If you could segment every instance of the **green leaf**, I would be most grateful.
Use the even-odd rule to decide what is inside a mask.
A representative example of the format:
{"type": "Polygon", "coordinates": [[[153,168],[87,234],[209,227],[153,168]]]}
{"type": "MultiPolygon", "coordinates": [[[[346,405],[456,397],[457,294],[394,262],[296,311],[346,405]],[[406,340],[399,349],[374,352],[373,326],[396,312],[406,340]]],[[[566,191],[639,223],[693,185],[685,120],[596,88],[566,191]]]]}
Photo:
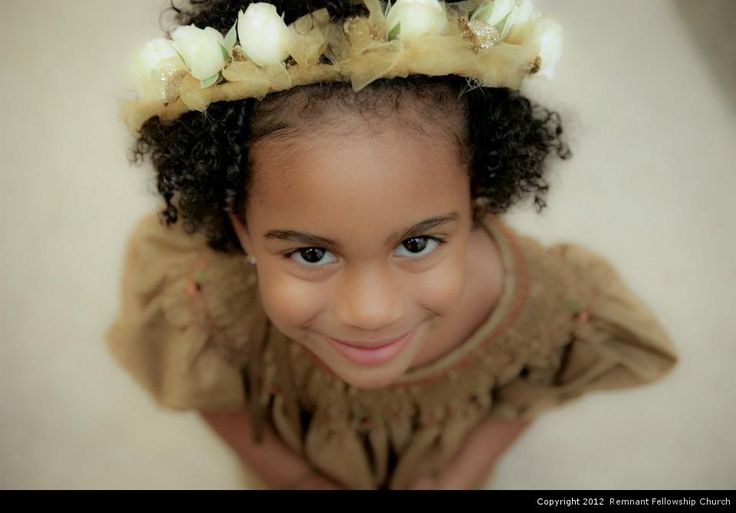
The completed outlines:
{"type": "Polygon", "coordinates": [[[230,52],[221,44],[219,44],[220,47],[223,54],[223,59],[224,57],[225,62],[229,62],[230,58],[230,52]]]}
{"type": "Polygon", "coordinates": [[[391,41],[397,38],[400,32],[400,29],[401,23],[399,23],[389,32],[388,36],[388,40],[391,41]]]}
{"type": "Polygon", "coordinates": [[[386,8],[384,13],[384,17],[387,17],[389,10],[390,12],[391,6],[391,0],[388,0],[386,8]]]}
{"type": "Polygon", "coordinates": [[[486,14],[487,10],[488,11],[488,15],[490,15],[490,11],[492,11],[493,7],[493,5],[489,3],[484,5],[475,11],[471,16],[471,21],[475,20],[479,17],[480,17],[487,19],[489,18],[486,14]]]}
{"type": "Polygon", "coordinates": [[[496,25],[497,30],[501,33],[501,40],[505,37],[511,27],[506,27],[511,17],[511,15],[514,11],[512,10],[498,23],[496,25]]]}
{"type": "Polygon", "coordinates": [[[211,86],[216,84],[219,80],[220,78],[220,74],[219,71],[216,75],[200,82],[200,88],[202,89],[207,88],[211,86]]]}
{"type": "Polygon", "coordinates": [[[231,52],[236,43],[237,39],[237,33],[236,31],[237,21],[228,32],[225,37],[224,46],[228,53],[228,56],[231,52]]]}

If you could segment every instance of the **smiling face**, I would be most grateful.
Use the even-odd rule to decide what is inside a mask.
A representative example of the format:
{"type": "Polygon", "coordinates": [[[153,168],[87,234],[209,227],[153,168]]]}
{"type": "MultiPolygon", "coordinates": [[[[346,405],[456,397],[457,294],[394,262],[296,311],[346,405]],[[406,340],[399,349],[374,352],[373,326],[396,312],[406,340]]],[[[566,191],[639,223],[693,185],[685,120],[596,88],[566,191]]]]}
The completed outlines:
{"type": "Polygon", "coordinates": [[[340,131],[314,128],[304,135],[265,138],[252,146],[250,153],[253,176],[248,192],[244,223],[233,217],[233,225],[246,252],[256,257],[260,291],[264,309],[277,330],[304,346],[339,377],[359,389],[388,386],[421,359],[429,341],[455,310],[467,282],[467,247],[472,228],[469,176],[465,165],[459,158],[453,137],[440,140],[402,129],[400,123],[384,120],[376,132],[359,116],[341,114],[340,131]]]}

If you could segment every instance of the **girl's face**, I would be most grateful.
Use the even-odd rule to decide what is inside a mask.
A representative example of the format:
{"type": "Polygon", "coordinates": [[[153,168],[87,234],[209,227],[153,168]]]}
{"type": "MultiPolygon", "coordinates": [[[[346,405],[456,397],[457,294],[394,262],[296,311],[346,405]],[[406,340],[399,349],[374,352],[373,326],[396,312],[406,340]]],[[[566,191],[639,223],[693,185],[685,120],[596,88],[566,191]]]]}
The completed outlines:
{"type": "Polygon", "coordinates": [[[341,379],[358,388],[376,388],[389,385],[411,367],[456,304],[466,284],[466,251],[472,227],[469,180],[465,166],[460,161],[451,136],[445,142],[429,139],[390,124],[377,133],[362,129],[364,121],[352,119],[343,134],[314,129],[309,136],[263,139],[250,150],[253,174],[245,212],[245,226],[233,216],[232,220],[245,251],[256,257],[260,292],[265,311],[278,330],[310,351],[341,379]]]}

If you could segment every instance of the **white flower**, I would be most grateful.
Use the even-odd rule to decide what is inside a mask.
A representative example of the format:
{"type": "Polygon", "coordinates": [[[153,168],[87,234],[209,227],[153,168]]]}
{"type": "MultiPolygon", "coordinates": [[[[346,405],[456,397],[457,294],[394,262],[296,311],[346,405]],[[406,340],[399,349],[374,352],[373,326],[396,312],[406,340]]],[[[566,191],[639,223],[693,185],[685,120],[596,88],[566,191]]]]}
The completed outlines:
{"type": "Polygon", "coordinates": [[[228,57],[224,45],[224,38],[220,32],[210,27],[201,29],[193,25],[178,27],[172,35],[175,47],[183,59],[193,77],[201,81],[205,81],[217,75],[227,64],[228,57]]]}
{"type": "Polygon", "coordinates": [[[253,3],[248,6],[245,12],[240,11],[238,22],[238,34],[241,47],[250,60],[260,67],[282,63],[289,55],[292,34],[283,20],[283,16],[279,16],[275,6],[265,3],[253,3]]]}
{"type": "Polygon", "coordinates": [[[541,58],[541,66],[537,74],[553,79],[555,66],[561,55],[562,51],[562,29],[559,23],[551,19],[543,18],[536,23],[531,36],[538,46],[541,58]]]}
{"type": "Polygon", "coordinates": [[[392,33],[399,25],[397,39],[408,40],[419,38],[426,35],[440,33],[445,27],[447,23],[447,16],[445,10],[438,0],[397,0],[395,4],[390,8],[386,16],[388,35],[392,33]]]}
{"type": "Polygon", "coordinates": [[[491,0],[491,2],[487,3],[482,6],[472,15],[471,19],[483,21],[496,27],[500,34],[500,39],[505,38],[514,26],[539,16],[539,13],[534,9],[531,0],[491,0]]]}
{"type": "Polygon", "coordinates": [[[170,41],[163,38],[157,38],[149,42],[132,56],[131,69],[137,80],[139,98],[143,101],[167,101],[167,85],[164,78],[173,74],[180,69],[184,69],[184,65],[170,41]]]}

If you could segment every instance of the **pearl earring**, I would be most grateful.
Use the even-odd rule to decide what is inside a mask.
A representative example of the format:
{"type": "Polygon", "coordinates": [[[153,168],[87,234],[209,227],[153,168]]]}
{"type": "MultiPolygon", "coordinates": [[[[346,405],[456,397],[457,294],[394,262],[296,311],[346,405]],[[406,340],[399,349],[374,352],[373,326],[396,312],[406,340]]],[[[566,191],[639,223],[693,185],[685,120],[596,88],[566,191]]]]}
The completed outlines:
{"type": "Polygon", "coordinates": [[[256,257],[250,255],[248,256],[247,257],[247,262],[254,265],[258,262],[257,261],[256,257]]]}

